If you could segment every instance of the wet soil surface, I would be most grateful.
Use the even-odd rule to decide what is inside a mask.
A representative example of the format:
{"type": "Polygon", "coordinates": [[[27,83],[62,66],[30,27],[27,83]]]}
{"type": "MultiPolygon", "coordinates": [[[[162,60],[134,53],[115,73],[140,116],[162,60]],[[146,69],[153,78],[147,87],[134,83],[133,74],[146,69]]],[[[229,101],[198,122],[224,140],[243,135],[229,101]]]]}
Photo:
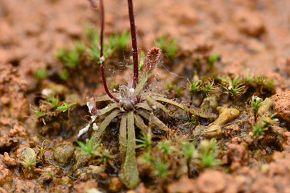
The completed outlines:
{"type": "MultiPolygon", "coordinates": [[[[177,43],[177,55],[172,61],[164,56],[164,62],[156,70],[151,90],[197,109],[210,108],[207,112],[197,110],[198,120],[192,120],[182,112],[170,119],[161,113],[159,118],[165,121],[174,131],[165,137],[156,130],[153,138],[152,156],[159,157],[168,162],[168,174],[164,177],[142,162],[145,151],[137,149],[137,159],[141,182],[132,192],[158,192],[181,193],[198,192],[202,193],[269,192],[290,193],[290,132],[290,93],[290,5],[287,0],[232,0],[228,1],[216,0],[195,1],[191,0],[162,0],[157,2],[153,0],[135,0],[135,9],[139,49],[145,51],[154,46],[157,39],[164,36],[175,39],[177,43]],[[181,144],[188,139],[195,141],[197,149],[201,148],[199,142],[209,138],[202,132],[215,127],[223,128],[220,134],[216,129],[209,137],[217,138],[219,164],[212,167],[206,167],[199,163],[188,163],[178,151],[182,149],[181,144]],[[237,100],[230,95],[223,96],[224,82],[219,76],[240,77],[247,88],[237,100]],[[196,80],[197,75],[205,84],[211,82],[216,86],[217,94],[191,93],[188,81],[196,80]],[[222,57],[216,64],[214,70],[205,70],[196,63],[206,61],[212,52],[222,57]],[[161,153],[158,141],[170,140],[174,149],[170,159],[161,153]],[[218,124],[218,117],[231,108],[238,109],[239,117],[227,118],[222,124],[218,124]],[[263,107],[253,114],[250,103],[252,96],[257,96],[264,100],[263,107]],[[266,127],[265,122],[270,124],[260,137],[252,137],[261,130],[253,131],[254,126],[266,127]],[[212,101],[211,97],[217,97],[218,105],[206,105],[205,99],[212,101]],[[274,80],[275,88],[271,87],[269,79],[274,80]],[[257,79],[261,74],[267,78],[257,79]],[[188,123],[189,118],[194,126],[188,123]],[[215,108],[220,105],[225,108],[215,108]]],[[[72,0],[68,1],[62,0],[0,0],[0,192],[99,192],[128,192],[118,177],[121,163],[118,153],[118,120],[113,121],[110,127],[108,138],[104,137],[104,148],[114,156],[104,163],[99,157],[92,159],[82,155],[76,142],[78,132],[91,119],[86,104],[92,97],[104,95],[97,67],[84,56],[83,62],[78,69],[68,69],[69,79],[58,77],[65,67],[56,56],[59,49],[72,49],[75,42],[86,39],[85,32],[88,26],[95,26],[98,22],[97,10],[93,12],[87,1],[72,0]],[[47,102],[46,96],[52,92],[58,97],[57,105],[73,104],[72,108],[68,111],[51,106],[52,101],[47,102]],[[41,69],[45,69],[45,78],[34,76],[41,69]]],[[[107,73],[111,88],[118,88],[118,85],[131,80],[130,60],[130,49],[128,45],[125,50],[117,51],[109,57],[107,73]]],[[[129,27],[126,1],[105,1],[106,17],[106,37],[112,34],[128,31],[129,27]]],[[[101,109],[105,104],[98,104],[101,109]]],[[[103,154],[109,153],[102,149],[103,154]]]]}

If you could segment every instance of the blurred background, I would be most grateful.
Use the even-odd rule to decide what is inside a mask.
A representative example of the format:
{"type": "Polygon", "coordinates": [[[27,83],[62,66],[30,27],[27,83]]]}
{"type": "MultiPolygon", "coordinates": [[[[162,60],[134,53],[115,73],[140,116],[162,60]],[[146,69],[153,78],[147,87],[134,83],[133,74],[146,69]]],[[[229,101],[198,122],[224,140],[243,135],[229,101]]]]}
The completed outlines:
{"type": "MultiPolygon", "coordinates": [[[[290,5],[289,0],[173,0],[134,0],[135,11],[138,36],[139,49],[147,49],[154,45],[154,41],[162,36],[168,36],[176,40],[179,50],[186,51],[191,51],[201,45],[212,46],[214,51],[222,56],[224,64],[222,71],[240,74],[254,73],[266,74],[279,81],[286,81],[284,77],[289,77],[290,37],[290,5]]],[[[11,63],[15,66],[21,67],[21,75],[27,76],[34,73],[35,69],[48,65],[53,66],[55,58],[54,54],[59,48],[70,47],[74,42],[82,37],[86,28],[93,25],[97,28],[98,14],[93,11],[86,0],[0,0],[0,65],[11,63]]],[[[127,12],[127,2],[122,0],[105,1],[106,19],[106,34],[128,31],[129,27],[127,12]]]]}

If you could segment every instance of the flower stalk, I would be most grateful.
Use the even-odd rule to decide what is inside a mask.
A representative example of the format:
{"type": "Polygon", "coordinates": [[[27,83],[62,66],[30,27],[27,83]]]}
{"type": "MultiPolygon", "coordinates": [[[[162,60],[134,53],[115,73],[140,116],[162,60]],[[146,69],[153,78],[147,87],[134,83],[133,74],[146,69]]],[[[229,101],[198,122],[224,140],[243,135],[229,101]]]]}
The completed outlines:
{"type": "MultiPolygon", "coordinates": [[[[103,84],[106,94],[112,99],[117,102],[119,102],[119,99],[114,96],[110,91],[108,87],[105,75],[105,71],[104,66],[105,58],[103,52],[104,48],[103,44],[104,34],[105,25],[104,24],[105,19],[104,8],[103,0],[99,0],[99,13],[100,25],[100,42],[100,71],[103,84]]],[[[96,9],[97,7],[94,1],[93,0],[89,0],[90,3],[93,9],[96,9]]]]}
{"type": "Polygon", "coordinates": [[[136,86],[138,83],[139,74],[138,63],[138,49],[137,45],[136,28],[135,24],[134,11],[133,4],[132,0],[128,0],[128,10],[130,23],[131,37],[132,46],[133,64],[133,74],[134,72],[133,79],[133,88],[136,88],[136,86]]]}

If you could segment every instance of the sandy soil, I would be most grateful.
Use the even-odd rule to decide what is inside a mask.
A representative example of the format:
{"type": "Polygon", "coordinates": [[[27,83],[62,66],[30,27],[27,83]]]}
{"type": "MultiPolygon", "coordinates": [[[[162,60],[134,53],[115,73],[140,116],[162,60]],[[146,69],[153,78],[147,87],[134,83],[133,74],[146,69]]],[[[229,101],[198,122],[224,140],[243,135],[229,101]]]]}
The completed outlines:
{"type": "MultiPolygon", "coordinates": [[[[35,136],[35,120],[31,112],[32,96],[35,92],[36,84],[34,74],[38,68],[61,69],[55,58],[55,54],[58,49],[72,46],[74,41],[82,38],[86,27],[98,22],[97,14],[92,11],[87,1],[73,0],[68,1],[62,0],[0,0],[0,169],[0,192],[72,192],[83,192],[87,189],[98,186],[98,182],[91,180],[76,181],[75,185],[71,185],[73,180],[66,176],[61,177],[58,185],[45,189],[38,184],[39,180],[50,181],[50,177],[45,175],[46,170],[52,170],[57,174],[61,174],[56,167],[35,171],[41,178],[37,179],[21,175],[17,165],[17,153],[26,147],[36,147],[41,144],[35,136]],[[13,190],[9,189],[12,183],[13,190]]],[[[265,75],[276,80],[277,94],[271,97],[276,101],[275,110],[280,118],[289,124],[290,52],[290,3],[286,0],[205,0],[201,1],[187,0],[162,0],[158,1],[150,0],[145,1],[135,0],[135,12],[140,49],[146,50],[154,45],[154,40],[166,34],[177,40],[180,53],[191,52],[201,46],[213,46],[213,52],[221,54],[223,63],[219,66],[219,71],[236,75],[265,75]]],[[[181,178],[164,189],[171,193],[188,193],[192,192],[211,193],[259,192],[264,193],[277,192],[286,193],[290,192],[290,163],[289,132],[282,131],[283,135],[286,139],[284,151],[274,153],[271,162],[261,165],[257,165],[253,168],[249,165],[243,165],[246,159],[242,147],[233,142],[226,158],[237,164],[239,169],[231,174],[219,171],[210,170],[203,173],[196,179],[181,178]]],[[[127,31],[129,27],[127,12],[126,1],[115,0],[106,2],[106,34],[127,31]]],[[[134,192],[151,192],[141,184],[134,192]]],[[[96,87],[90,94],[103,92],[102,88],[96,87]]],[[[62,141],[61,137],[57,137],[53,143],[62,141]]]]}

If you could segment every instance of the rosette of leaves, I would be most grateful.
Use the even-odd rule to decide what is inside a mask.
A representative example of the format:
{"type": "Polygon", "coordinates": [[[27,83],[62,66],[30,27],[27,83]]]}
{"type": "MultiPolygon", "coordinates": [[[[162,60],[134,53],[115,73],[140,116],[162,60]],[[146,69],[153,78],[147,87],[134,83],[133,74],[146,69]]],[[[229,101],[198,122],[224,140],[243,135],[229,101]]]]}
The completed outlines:
{"type": "MultiPolygon", "coordinates": [[[[139,183],[139,175],[137,167],[135,147],[136,149],[136,128],[139,128],[142,134],[145,136],[153,125],[163,131],[168,133],[169,129],[166,124],[161,121],[154,113],[156,109],[160,109],[166,114],[170,116],[171,112],[167,109],[166,104],[172,105],[189,112],[187,107],[172,100],[162,97],[158,94],[146,91],[145,87],[147,86],[152,75],[153,69],[159,64],[162,59],[161,49],[157,48],[152,48],[147,54],[144,61],[143,72],[139,81],[139,69],[137,39],[133,7],[133,0],[128,0],[128,8],[130,23],[133,63],[133,82],[132,86],[121,85],[117,93],[111,93],[107,85],[104,67],[105,62],[103,41],[104,31],[104,18],[105,18],[103,1],[99,0],[100,35],[100,71],[103,85],[107,96],[95,100],[95,102],[88,102],[87,106],[91,115],[91,119],[88,125],[81,129],[78,135],[80,137],[91,128],[93,129],[92,138],[96,144],[100,143],[105,131],[113,120],[119,121],[119,148],[122,159],[122,167],[119,176],[123,183],[129,188],[133,188],[139,183]],[[103,102],[109,105],[101,109],[96,109],[96,102],[103,102]]],[[[96,9],[96,3],[92,0],[90,0],[92,7],[96,9]]]]}
{"type": "Polygon", "coordinates": [[[171,112],[166,106],[166,104],[172,105],[186,111],[190,110],[184,105],[163,97],[156,93],[153,93],[144,89],[148,84],[149,80],[152,75],[152,69],[161,61],[161,50],[158,48],[153,48],[146,54],[144,69],[140,82],[136,86],[136,88],[130,88],[124,85],[120,87],[119,92],[115,93],[116,97],[115,99],[106,96],[95,100],[95,102],[108,102],[107,106],[101,109],[95,109],[95,103],[89,103],[88,106],[90,110],[92,119],[90,123],[80,131],[79,136],[88,130],[91,125],[94,131],[92,137],[96,143],[100,143],[106,129],[113,120],[116,119],[120,121],[119,136],[119,148],[123,161],[122,169],[119,175],[125,185],[130,188],[136,186],[139,181],[136,159],[135,149],[136,147],[136,128],[139,128],[142,134],[146,136],[152,125],[163,131],[168,133],[169,129],[154,113],[155,109],[160,109],[169,116],[171,116],[171,112]]]}

